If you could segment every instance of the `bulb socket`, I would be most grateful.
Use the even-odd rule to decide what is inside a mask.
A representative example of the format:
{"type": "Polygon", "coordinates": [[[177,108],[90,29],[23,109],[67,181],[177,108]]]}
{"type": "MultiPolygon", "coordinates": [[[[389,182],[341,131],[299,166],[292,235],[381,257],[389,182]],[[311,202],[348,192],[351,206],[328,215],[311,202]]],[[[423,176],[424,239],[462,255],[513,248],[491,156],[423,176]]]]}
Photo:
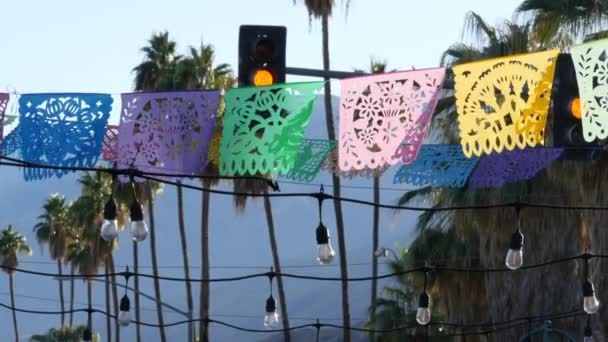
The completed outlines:
{"type": "Polygon", "coordinates": [[[328,244],[329,242],[329,234],[328,229],[324,226],[325,225],[321,222],[316,230],[316,236],[317,244],[328,244]]]}
{"type": "Polygon", "coordinates": [[[120,304],[120,311],[126,312],[130,311],[130,301],[127,295],[125,294],[122,298],[120,304]]]}
{"type": "Polygon", "coordinates": [[[115,202],[112,196],[110,196],[104,207],[104,219],[110,221],[116,220],[117,216],[117,207],[115,202]]]}
{"type": "Polygon", "coordinates": [[[266,308],[265,308],[267,313],[271,313],[276,312],[276,302],[272,295],[267,299],[266,304],[266,308]]]}
{"type": "Polygon", "coordinates": [[[595,295],[594,286],[592,282],[590,280],[586,280],[583,284],[583,296],[586,297],[592,297],[595,295]]]}
{"type": "Polygon", "coordinates": [[[430,297],[429,295],[426,291],[422,293],[421,294],[419,298],[419,308],[428,308],[430,304],[430,297]]]}
{"type": "Polygon", "coordinates": [[[88,326],[83,332],[83,341],[87,342],[92,341],[92,332],[90,328],[88,326]]]}
{"type": "Polygon", "coordinates": [[[512,235],[509,247],[509,249],[518,251],[522,250],[523,246],[524,238],[523,234],[518,230],[512,235]]]}
{"type": "Polygon", "coordinates": [[[134,199],[130,206],[130,218],[132,222],[144,221],[143,220],[143,210],[141,204],[136,200],[138,199],[134,199]]]}

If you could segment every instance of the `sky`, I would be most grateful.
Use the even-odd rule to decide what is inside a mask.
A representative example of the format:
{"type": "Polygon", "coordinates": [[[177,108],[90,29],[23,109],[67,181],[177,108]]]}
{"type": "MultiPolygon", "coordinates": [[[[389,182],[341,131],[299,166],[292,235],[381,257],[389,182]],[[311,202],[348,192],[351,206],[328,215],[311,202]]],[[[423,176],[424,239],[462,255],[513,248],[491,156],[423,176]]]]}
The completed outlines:
{"type": "MultiPolygon", "coordinates": [[[[0,52],[0,90],[13,89],[21,93],[56,92],[98,92],[116,94],[132,90],[132,68],[143,60],[140,50],[152,33],[167,30],[178,45],[178,52],[185,53],[190,45],[214,44],[218,62],[236,66],[239,24],[282,25],[287,27],[287,65],[293,67],[322,68],[320,21],[310,21],[301,0],[296,6],[291,0],[173,0],[169,1],[143,0],[68,1],[0,0],[0,52]]],[[[441,54],[450,44],[461,41],[463,20],[469,10],[475,11],[494,24],[511,17],[520,0],[489,1],[485,0],[425,0],[353,0],[347,14],[341,7],[342,0],[336,0],[338,7],[330,21],[331,67],[336,70],[368,69],[371,56],[387,61],[390,69],[428,68],[438,66],[441,54]]],[[[214,199],[213,232],[211,247],[212,260],[220,264],[235,265],[239,263],[266,264],[270,258],[264,218],[259,210],[250,210],[235,222],[231,198],[214,199]]],[[[74,176],[58,181],[23,183],[17,169],[0,168],[1,183],[4,194],[20,194],[0,196],[0,224],[13,223],[33,241],[31,227],[46,195],[51,191],[60,191],[72,198],[78,194],[74,176]]],[[[316,212],[315,203],[304,201],[295,204],[278,201],[274,204],[278,238],[285,263],[299,264],[314,262],[314,243],[311,231],[316,225],[305,215],[316,212]],[[293,218],[293,204],[297,207],[305,219],[293,218]]],[[[292,317],[339,317],[338,284],[323,285],[322,291],[335,294],[313,304],[306,295],[315,288],[308,283],[287,282],[292,317]]],[[[157,203],[159,214],[160,265],[182,265],[178,239],[175,233],[175,192],[168,187],[157,203]]],[[[350,262],[366,262],[371,255],[369,243],[371,213],[348,206],[345,210],[350,262]]],[[[224,295],[212,302],[212,313],[234,314],[238,310],[229,305],[241,304],[240,313],[256,317],[259,313],[257,300],[266,296],[266,282],[257,288],[251,287],[255,295],[243,292],[240,284],[213,289],[224,295]]],[[[382,220],[381,244],[392,246],[405,242],[413,224],[413,218],[387,224],[394,217],[392,212],[385,212],[382,220]]],[[[21,295],[57,296],[54,281],[29,278],[20,275],[16,285],[21,295]]],[[[198,237],[200,193],[186,192],[187,224],[196,228],[189,232],[189,241],[196,244],[198,237]]],[[[24,336],[56,323],[56,318],[21,316],[24,336]]],[[[367,304],[355,299],[368,294],[367,284],[352,285],[353,317],[365,315],[367,304]]],[[[163,284],[166,300],[183,308],[182,285],[163,284]]],[[[56,302],[47,303],[19,296],[20,307],[56,309],[56,302]]],[[[116,255],[117,264],[131,263],[130,247],[123,241],[116,255]]],[[[331,204],[327,203],[325,218],[331,235],[335,236],[331,204]]],[[[343,189],[346,196],[365,199],[370,191],[343,189]]],[[[282,185],[283,192],[317,191],[312,187],[282,185]]],[[[324,127],[322,110],[317,110],[310,127],[324,127]]],[[[226,320],[246,326],[259,327],[259,320],[239,321],[234,318],[226,320]]],[[[382,193],[383,202],[395,201],[401,191],[382,193]]],[[[29,268],[53,272],[54,265],[24,264],[29,268]]],[[[30,262],[49,262],[37,247],[30,262]]],[[[191,249],[192,264],[198,264],[200,250],[195,244],[191,249]]],[[[6,302],[6,282],[0,278],[0,301],[6,302]]],[[[351,276],[369,275],[369,269],[351,269],[351,276]]],[[[245,340],[244,335],[221,335],[227,340],[245,340]]],[[[338,276],[338,267],[324,270],[326,276],[338,276]]],[[[0,321],[9,322],[9,313],[0,309],[0,321]]],[[[383,178],[382,186],[392,187],[392,176],[383,178]]],[[[82,303],[85,290],[79,286],[76,297],[82,303]]],[[[180,276],[181,269],[171,271],[163,269],[164,274],[180,276]]],[[[371,181],[360,178],[354,185],[370,185],[371,181]]],[[[156,317],[149,311],[143,319],[152,322],[156,317]]],[[[307,78],[288,76],[287,81],[299,81],[307,78]]],[[[146,246],[141,256],[149,265],[146,246]]],[[[151,293],[151,283],[141,287],[151,293]]],[[[237,275],[214,272],[212,276],[237,275]]],[[[147,330],[151,339],[157,331],[147,330]]],[[[171,315],[167,321],[182,319],[171,315]]],[[[314,133],[319,137],[326,135],[323,131],[314,133]]],[[[234,334],[231,330],[217,333],[234,334]]]]}
{"type": "MultiPolygon", "coordinates": [[[[0,25],[2,52],[0,59],[0,90],[15,89],[21,93],[36,92],[95,92],[114,93],[127,92],[132,89],[132,68],[142,60],[140,49],[153,32],[167,30],[178,45],[178,51],[185,52],[190,45],[198,46],[201,41],[215,45],[218,62],[226,62],[236,67],[239,24],[282,25],[288,27],[287,48],[287,65],[293,67],[322,68],[320,20],[313,20],[310,24],[306,10],[301,0],[294,5],[292,0],[196,0],[143,0],[67,1],[2,0],[0,4],[0,25]]],[[[433,0],[422,1],[400,0],[353,0],[347,14],[341,5],[344,0],[335,0],[338,8],[330,22],[331,67],[336,70],[368,69],[370,56],[386,60],[391,69],[427,68],[437,66],[442,52],[451,44],[462,40],[462,25],[466,12],[472,9],[493,24],[510,17],[520,0],[489,1],[485,0],[461,0],[457,1],[433,0]]],[[[288,81],[300,80],[300,77],[288,77],[288,81]]]]}

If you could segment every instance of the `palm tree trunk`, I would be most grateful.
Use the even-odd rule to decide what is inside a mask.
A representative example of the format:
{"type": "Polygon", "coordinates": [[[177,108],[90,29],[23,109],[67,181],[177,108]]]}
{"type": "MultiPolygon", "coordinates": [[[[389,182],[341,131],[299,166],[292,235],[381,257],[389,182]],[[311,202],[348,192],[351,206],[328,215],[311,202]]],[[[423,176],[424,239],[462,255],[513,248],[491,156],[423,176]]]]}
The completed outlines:
{"type": "MultiPolygon", "coordinates": [[[[92,309],[92,282],[91,280],[87,280],[87,292],[88,308],[91,309],[92,309]]],[[[92,320],[90,311],[89,314],[89,320],[88,325],[91,329],[92,331],[92,320]]]]}
{"type": "MultiPolygon", "coordinates": [[[[108,274],[110,273],[109,268],[107,262],[107,258],[104,264],[105,272],[104,280],[105,290],[105,303],[106,307],[105,309],[107,313],[111,313],[110,295],[111,297],[110,288],[110,278],[108,274]]],[[[106,338],[107,342],[112,342],[112,324],[110,316],[106,314],[106,331],[107,329],[106,338]]]]}
{"type": "MultiPolygon", "coordinates": [[[[344,226],[341,202],[338,200],[334,200],[334,204],[336,219],[336,224],[339,249],[341,278],[345,279],[348,277],[346,247],[344,232],[344,226]]],[[[351,342],[350,327],[350,319],[349,296],[348,281],[342,280],[341,284],[342,292],[343,330],[343,342],[351,342]]],[[[326,122],[329,140],[336,140],[331,99],[331,87],[328,76],[325,79],[324,94],[326,117],[326,122]]],[[[322,37],[323,67],[325,71],[329,71],[330,67],[328,27],[328,13],[322,15],[322,37]]],[[[333,196],[339,199],[341,192],[340,183],[340,179],[338,175],[332,175],[333,191],[333,196]]]]}
{"type": "Polygon", "coordinates": [[[161,303],[160,282],[158,278],[158,268],[156,250],[156,237],[155,232],[154,209],[153,196],[151,187],[148,183],[147,189],[148,205],[148,214],[150,226],[149,228],[150,234],[151,259],[152,263],[152,268],[154,277],[153,281],[155,290],[157,314],[160,334],[161,342],[166,342],[167,340],[165,331],[163,313],[161,303]]]}
{"type": "MultiPolygon", "coordinates": [[[[188,255],[187,239],[186,235],[184,218],[183,195],[183,190],[181,185],[177,185],[178,220],[180,235],[182,249],[182,253],[184,268],[184,272],[186,280],[186,288],[188,312],[190,321],[193,318],[193,303],[192,288],[190,280],[189,260],[188,255]]],[[[193,342],[194,323],[190,322],[189,327],[188,342],[193,342]]]]}
{"type": "Polygon", "coordinates": [[[9,272],[9,285],[11,301],[13,324],[15,336],[15,342],[19,342],[19,336],[17,320],[15,307],[14,290],[14,283],[13,274],[9,272]]]}
{"type": "MultiPolygon", "coordinates": [[[[372,260],[372,277],[373,277],[371,285],[371,318],[375,318],[376,306],[375,308],[377,297],[377,280],[376,278],[378,274],[378,258],[375,253],[379,247],[379,209],[378,205],[380,201],[380,191],[379,187],[380,179],[380,175],[374,175],[373,180],[373,200],[375,205],[373,211],[373,225],[372,260]]],[[[371,342],[375,342],[375,333],[371,332],[369,336],[371,342]]]]}
{"type": "Polygon", "coordinates": [[[62,274],[62,264],[60,259],[57,259],[57,263],[59,279],[58,284],[59,282],[59,296],[60,300],[61,316],[61,327],[63,327],[65,323],[65,311],[64,292],[62,274]]]}
{"type": "MultiPolygon", "coordinates": [[[[118,293],[115,273],[116,273],[114,261],[112,254],[108,256],[109,267],[110,265],[110,271],[112,274],[111,279],[112,295],[113,299],[114,315],[117,318],[119,314],[118,293]]],[[[116,342],[120,342],[120,325],[118,320],[114,318],[115,340],[116,342]]]]}
{"type": "MultiPolygon", "coordinates": [[[[271,202],[269,197],[265,196],[264,199],[264,206],[268,228],[274,267],[275,272],[281,273],[281,269],[275,233],[271,202]]],[[[283,328],[287,330],[284,333],[284,338],[285,342],[290,342],[291,338],[289,330],[289,321],[286,303],[286,299],[283,282],[281,276],[276,276],[277,283],[281,313],[283,322],[283,328]]]]}
{"type": "MultiPolygon", "coordinates": [[[[209,219],[210,197],[210,193],[206,191],[202,191],[202,198],[201,230],[201,279],[209,279],[209,219]]],[[[209,334],[207,318],[209,317],[210,300],[210,287],[208,282],[202,281],[200,284],[200,305],[199,338],[199,342],[209,342],[209,334]]],[[[207,188],[204,184],[203,187],[207,188]]]]}
{"type": "Polygon", "coordinates": [[[75,274],[73,265],[71,265],[70,268],[70,305],[69,322],[69,326],[72,327],[73,325],[73,313],[74,307],[75,287],[75,280],[74,276],[75,274]]]}
{"type": "MultiPolygon", "coordinates": [[[[136,274],[133,276],[134,282],[134,294],[135,314],[135,318],[137,322],[141,321],[140,307],[139,284],[139,278],[137,274],[138,272],[138,243],[133,240],[133,252],[134,268],[133,272],[136,274]]],[[[135,324],[136,334],[136,341],[141,342],[141,328],[139,324],[135,324]]]]}

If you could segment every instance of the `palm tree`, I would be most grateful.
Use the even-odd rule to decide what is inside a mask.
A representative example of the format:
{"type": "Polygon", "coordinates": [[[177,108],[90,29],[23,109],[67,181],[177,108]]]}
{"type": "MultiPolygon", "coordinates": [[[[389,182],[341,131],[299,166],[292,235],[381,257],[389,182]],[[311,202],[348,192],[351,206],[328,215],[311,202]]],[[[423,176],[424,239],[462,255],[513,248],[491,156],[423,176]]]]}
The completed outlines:
{"type": "Polygon", "coordinates": [[[46,243],[48,245],[50,257],[57,262],[59,278],[59,293],[61,313],[61,326],[65,326],[65,306],[63,282],[62,278],[63,269],[62,264],[66,251],[67,243],[68,217],[69,206],[66,202],[65,198],[53,193],[43,206],[44,213],[38,217],[39,221],[34,228],[37,242],[41,245],[46,243]]]}
{"type": "MultiPolygon", "coordinates": [[[[24,236],[12,230],[12,226],[9,225],[0,232],[0,258],[2,270],[8,274],[9,278],[9,288],[11,300],[11,306],[15,308],[14,289],[14,283],[13,278],[15,270],[19,265],[18,255],[23,254],[28,256],[32,254],[32,248],[28,245],[24,236]]],[[[15,341],[19,342],[19,335],[16,315],[16,311],[12,309],[13,324],[15,336],[15,341]]]]}
{"type": "MultiPolygon", "coordinates": [[[[373,276],[371,287],[371,303],[370,307],[371,311],[371,317],[375,317],[375,312],[377,297],[377,279],[375,278],[378,274],[378,257],[375,252],[379,247],[379,209],[378,205],[380,201],[380,173],[373,173],[373,200],[376,205],[373,209],[373,226],[372,249],[372,278],[373,276]]],[[[372,58],[370,61],[370,72],[374,74],[378,74],[386,72],[387,62],[372,58]]],[[[371,332],[369,335],[371,342],[375,342],[375,333],[371,332]]],[[[362,69],[355,71],[363,73],[362,69]]]]}
{"type": "MultiPolygon", "coordinates": [[[[39,334],[31,336],[29,340],[31,342],[80,342],[82,338],[83,333],[87,326],[69,327],[64,326],[58,329],[54,328],[48,330],[45,334],[39,334]]],[[[93,335],[93,342],[99,342],[99,336],[96,332],[93,335]]]]}
{"type": "MultiPolygon", "coordinates": [[[[140,50],[145,54],[144,61],[132,70],[135,73],[134,84],[135,91],[167,90],[174,89],[176,68],[181,57],[175,54],[176,42],[170,39],[167,31],[161,33],[155,34],[149,39],[148,44],[140,50]]],[[[156,248],[156,233],[155,228],[153,195],[150,186],[144,194],[148,201],[148,215],[150,230],[150,240],[152,267],[154,277],[154,285],[157,302],[157,313],[161,338],[162,342],[167,340],[164,326],[164,319],[161,304],[160,284],[157,278],[158,270],[156,248]]],[[[177,214],[182,215],[177,222],[183,222],[183,209],[177,214]]],[[[188,300],[189,308],[191,308],[191,291],[188,295],[188,300]]],[[[182,191],[178,191],[178,197],[182,195],[182,191]]],[[[139,255],[134,249],[134,257],[139,255]]],[[[184,249],[182,253],[188,253],[184,249]]],[[[138,297],[136,301],[138,304],[138,297]]]]}
{"type": "MultiPolygon", "coordinates": [[[[313,18],[317,19],[321,18],[322,34],[322,46],[323,68],[326,72],[330,70],[329,33],[329,24],[328,20],[332,13],[334,5],[334,0],[303,0],[309,15],[309,21],[313,18]]],[[[343,216],[341,202],[338,200],[334,200],[334,204],[336,219],[338,243],[339,247],[341,276],[344,280],[348,277],[346,247],[343,216]]],[[[325,77],[325,86],[324,93],[326,121],[329,140],[336,140],[336,136],[331,99],[331,86],[329,81],[329,77],[325,77]]],[[[342,281],[342,300],[343,322],[344,327],[343,332],[343,338],[345,342],[350,342],[351,338],[350,329],[350,313],[348,283],[347,281],[342,281]]],[[[341,195],[340,179],[338,175],[332,175],[333,195],[338,199],[341,195]]],[[[347,10],[351,0],[346,0],[345,5],[347,10]]]]}
{"type": "Polygon", "coordinates": [[[580,37],[590,34],[595,34],[599,31],[608,29],[608,1],[604,0],[555,0],[551,1],[535,0],[525,0],[517,7],[516,12],[527,16],[533,27],[534,33],[533,38],[540,42],[560,36],[565,37],[569,36],[580,37]]]}
{"type": "MultiPolygon", "coordinates": [[[[174,80],[176,89],[220,89],[221,93],[225,90],[233,87],[236,81],[229,65],[224,63],[214,65],[215,51],[212,45],[202,42],[198,48],[190,47],[189,55],[181,59],[177,65],[174,80]]],[[[209,210],[211,197],[209,193],[205,191],[202,193],[201,228],[201,276],[204,280],[209,278],[209,210]]],[[[200,282],[200,317],[205,318],[209,316],[209,282],[200,282]]],[[[183,257],[185,268],[187,268],[188,261],[185,228],[182,220],[180,224],[180,234],[182,242],[183,257]]],[[[199,326],[199,340],[205,342],[209,341],[209,334],[206,321],[202,319],[199,326]]],[[[219,103],[216,127],[216,132],[221,132],[222,115],[224,108],[223,101],[219,103]]],[[[219,174],[217,166],[212,163],[208,163],[204,173],[209,176],[215,176],[219,174]]],[[[208,179],[201,179],[203,187],[207,189],[219,183],[208,179]]],[[[182,188],[178,185],[178,212],[183,213],[183,203],[180,199],[182,188]]],[[[188,288],[188,306],[192,315],[192,299],[191,290],[188,288]]],[[[189,273],[186,273],[186,278],[189,278],[189,273]]]]}

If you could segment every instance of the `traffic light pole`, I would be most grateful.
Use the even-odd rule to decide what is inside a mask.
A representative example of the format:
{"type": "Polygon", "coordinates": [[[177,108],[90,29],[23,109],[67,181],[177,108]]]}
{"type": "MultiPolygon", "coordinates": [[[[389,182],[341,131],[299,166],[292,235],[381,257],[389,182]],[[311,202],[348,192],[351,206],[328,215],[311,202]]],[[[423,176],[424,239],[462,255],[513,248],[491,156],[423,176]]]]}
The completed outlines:
{"type": "MultiPolygon", "coordinates": [[[[318,77],[334,79],[342,79],[352,77],[362,76],[369,75],[368,73],[358,72],[339,71],[331,70],[327,71],[318,69],[314,69],[291,67],[285,67],[286,74],[293,75],[314,77],[318,77]]],[[[453,80],[445,80],[443,87],[445,89],[453,89],[454,85],[453,80]]],[[[451,69],[446,70],[448,73],[451,69]]]]}

